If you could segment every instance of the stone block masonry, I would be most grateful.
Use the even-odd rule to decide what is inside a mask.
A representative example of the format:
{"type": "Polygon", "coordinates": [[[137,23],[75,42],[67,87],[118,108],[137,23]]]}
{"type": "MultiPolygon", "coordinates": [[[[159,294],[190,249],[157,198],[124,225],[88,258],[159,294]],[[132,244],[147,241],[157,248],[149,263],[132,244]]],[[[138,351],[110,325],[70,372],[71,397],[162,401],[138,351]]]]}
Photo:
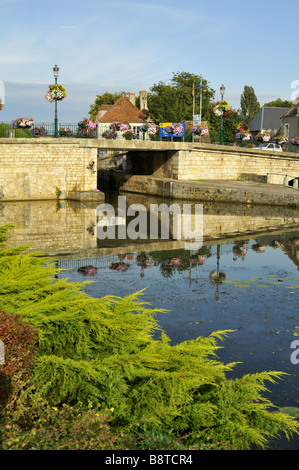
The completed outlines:
{"type": "Polygon", "coordinates": [[[10,139],[2,138],[0,142],[0,201],[27,200],[46,200],[55,199],[59,196],[62,200],[68,198],[69,193],[73,191],[89,191],[97,188],[97,149],[86,145],[85,139],[51,138],[21,139],[10,139]],[[92,169],[88,168],[92,160],[94,164],[92,169]]]}

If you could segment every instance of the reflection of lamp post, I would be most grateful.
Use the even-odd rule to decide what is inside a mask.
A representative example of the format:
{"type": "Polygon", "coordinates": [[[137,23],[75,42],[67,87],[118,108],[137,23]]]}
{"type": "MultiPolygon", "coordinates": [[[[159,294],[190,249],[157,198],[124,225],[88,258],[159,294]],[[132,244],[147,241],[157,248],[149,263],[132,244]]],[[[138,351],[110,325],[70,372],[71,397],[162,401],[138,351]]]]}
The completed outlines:
{"type": "Polygon", "coordinates": [[[210,273],[209,278],[212,283],[216,285],[216,291],[215,296],[216,300],[219,300],[219,285],[221,285],[225,279],[226,277],[225,273],[219,271],[220,253],[220,245],[217,245],[217,270],[210,273]]]}
{"type": "MultiPolygon", "coordinates": [[[[54,137],[57,138],[58,136],[58,126],[57,109],[57,99],[55,99],[55,115],[54,124],[55,130],[54,137]]],[[[59,71],[59,69],[57,65],[55,65],[55,66],[53,69],[55,81],[55,85],[57,84],[57,80],[59,71]]],[[[55,91],[55,95],[57,95],[57,91],[55,91]]]]}
{"type": "MultiPolygon", "coordinates": [[[[223,145],[223,121],[224,107],[222,110],[221,118],[221,122],[220,139],[220,144],[223,145]]],[[[224,95],[225,91],[225,88],[223,84],[220,89],[221,97],[221,102],[223,102],[224,95]]]]}

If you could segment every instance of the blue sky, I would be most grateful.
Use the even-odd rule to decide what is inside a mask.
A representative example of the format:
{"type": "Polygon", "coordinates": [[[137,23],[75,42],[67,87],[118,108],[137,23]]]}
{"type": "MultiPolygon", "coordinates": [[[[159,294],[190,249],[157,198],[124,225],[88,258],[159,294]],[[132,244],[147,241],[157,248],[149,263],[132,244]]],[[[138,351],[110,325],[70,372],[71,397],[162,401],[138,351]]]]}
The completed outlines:
{"type": "Polygon", "coordinates": [[[77,122],[88,115],[89,105],[93,103],[96,95],[108,91],[124,91],[138,94],[140,90],[149,90],[152,85],[161,81],[169,82],[174,72],[187,72],[202,75],[216,92],[216,100],[220,98],[219,89],[223,82],[226,88],[226,98],[235,110],[240,106],[240,97],[246,84],[253,87],[261,105],[277,98],[290,100],[299,86],[299,71],[296,67],[297,59],[297,36],[296,19],[299,14],[299,0],[271,0],[245,2],[212,0],[165,1],[157,0],[146,1],[92,0],[85,1],[72,0],[50,1],[0,0],[1,39],[0,58],[0,80],[4,85],[5,105],[0,115],[1,121],[7,122],[18,117],[33,116],[36,122],[53,122],[54,104],[46,101],[44,95],[50,84],[54,83],[53,68],[56,63],[60,69],[58,83],[64,85],[68,94],[67,98],[58,104],[59,122],[77,122]]]}

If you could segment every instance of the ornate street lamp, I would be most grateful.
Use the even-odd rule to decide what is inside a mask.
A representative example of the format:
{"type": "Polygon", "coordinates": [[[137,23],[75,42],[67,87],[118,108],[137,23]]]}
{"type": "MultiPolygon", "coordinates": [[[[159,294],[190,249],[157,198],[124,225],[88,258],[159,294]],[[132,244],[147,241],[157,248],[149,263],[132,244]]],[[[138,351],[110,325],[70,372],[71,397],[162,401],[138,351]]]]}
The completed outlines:
{"type": "MultiPolygon", "coordinates": [[[[224,108],[221,117],[221,122],[220,139],[220,144],[223,145],[223,118],[224,108]]],[[[221,100],[222,103],[223,101],[225,92],[225,88],[223,84],[220,88],[221,100]]]]}
{"type": "MultiPolygon", "coordinates": [[[[54,124],[55,130],[54,137],[57,138],[58,136],[58,126],[57,109],[57,99],[55,99],[55,115],[54,124]]],[[[53,69],[55,81],[55,85],[57,84],[57,80],[59,71],[59,69],[57,65],[55,65],[55,66],[53,69]]],[[[57,93],[57,91],[55,91],[55,96],[57,93]]]]}

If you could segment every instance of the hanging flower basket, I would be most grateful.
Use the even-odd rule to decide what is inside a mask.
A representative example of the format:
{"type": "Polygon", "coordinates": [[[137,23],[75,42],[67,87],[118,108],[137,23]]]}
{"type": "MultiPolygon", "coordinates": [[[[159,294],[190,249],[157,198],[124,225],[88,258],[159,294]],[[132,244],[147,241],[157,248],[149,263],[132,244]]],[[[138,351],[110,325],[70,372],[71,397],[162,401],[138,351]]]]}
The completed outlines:
{"type": "Polygon", "coordinates": [[[213,109],[214,114],[217,116],[226,115],[230,114],[231,110],[230,106],[229,106],[227,101],[220,101],[222,102],[217,102],[214,108],[213,109]]]}
{"type": "Polygon", "coordinates": [[[150,115],[149,110],[145,109],[143,109],[139,111],[138,116],[141,119],[145,121],[145,120],[149,118],[150,115]]]}
{"type": "Polygon", "coordinates": [[[299,147],[299,137],[294,137],[296,138],[291,139],[291,143],[294,145],[298,145],[299,147]]]}
{"type": "Polygon", "coordinates": [[[265,133],[266,134],[260,133],[258,133],[255,137],[256,140],[262,142],[269,142],[270,138],[271,138],[269,134],[265,133]]]}
{"type": "Polygon", "coordinates": [[[60,101],[64,99],[67,96],[65,88],[61,85],[57,84],[53,85],[50,85],[48,90],[45,95],[45,99],[49,101],[50,102],[56,101],[60,101]]]}
{"type": "Polygon", "coordinates": [[[31,130],[31,134],[33,135],[40,136],[47,135],[47,131],[45,127],[43,126],[37,126],[32,129],[31,130]]]}
{"type": "Polygon", "coordinates": [[[31,128],[34,123],[34,118],[32,117],[28,118],[28,117],[24,118],[19,118],[11,122],[11,127],[14,129],[20,128],[23,129],[27,129],[31,128]]]}
{"type": "Polygon", "coordinates": [[[0,102],[0,112],[2,110],[4,105],[1,103],[1,100],[0,102]]]}
{"type": "Polygon", "coordinates": [[[274,142],[281,145],[281,144],[289,142],[288,141],[288,140],[286,136],[281,136],[279,135],[277,136],[272,139],[273,141],[274,142]]]}

